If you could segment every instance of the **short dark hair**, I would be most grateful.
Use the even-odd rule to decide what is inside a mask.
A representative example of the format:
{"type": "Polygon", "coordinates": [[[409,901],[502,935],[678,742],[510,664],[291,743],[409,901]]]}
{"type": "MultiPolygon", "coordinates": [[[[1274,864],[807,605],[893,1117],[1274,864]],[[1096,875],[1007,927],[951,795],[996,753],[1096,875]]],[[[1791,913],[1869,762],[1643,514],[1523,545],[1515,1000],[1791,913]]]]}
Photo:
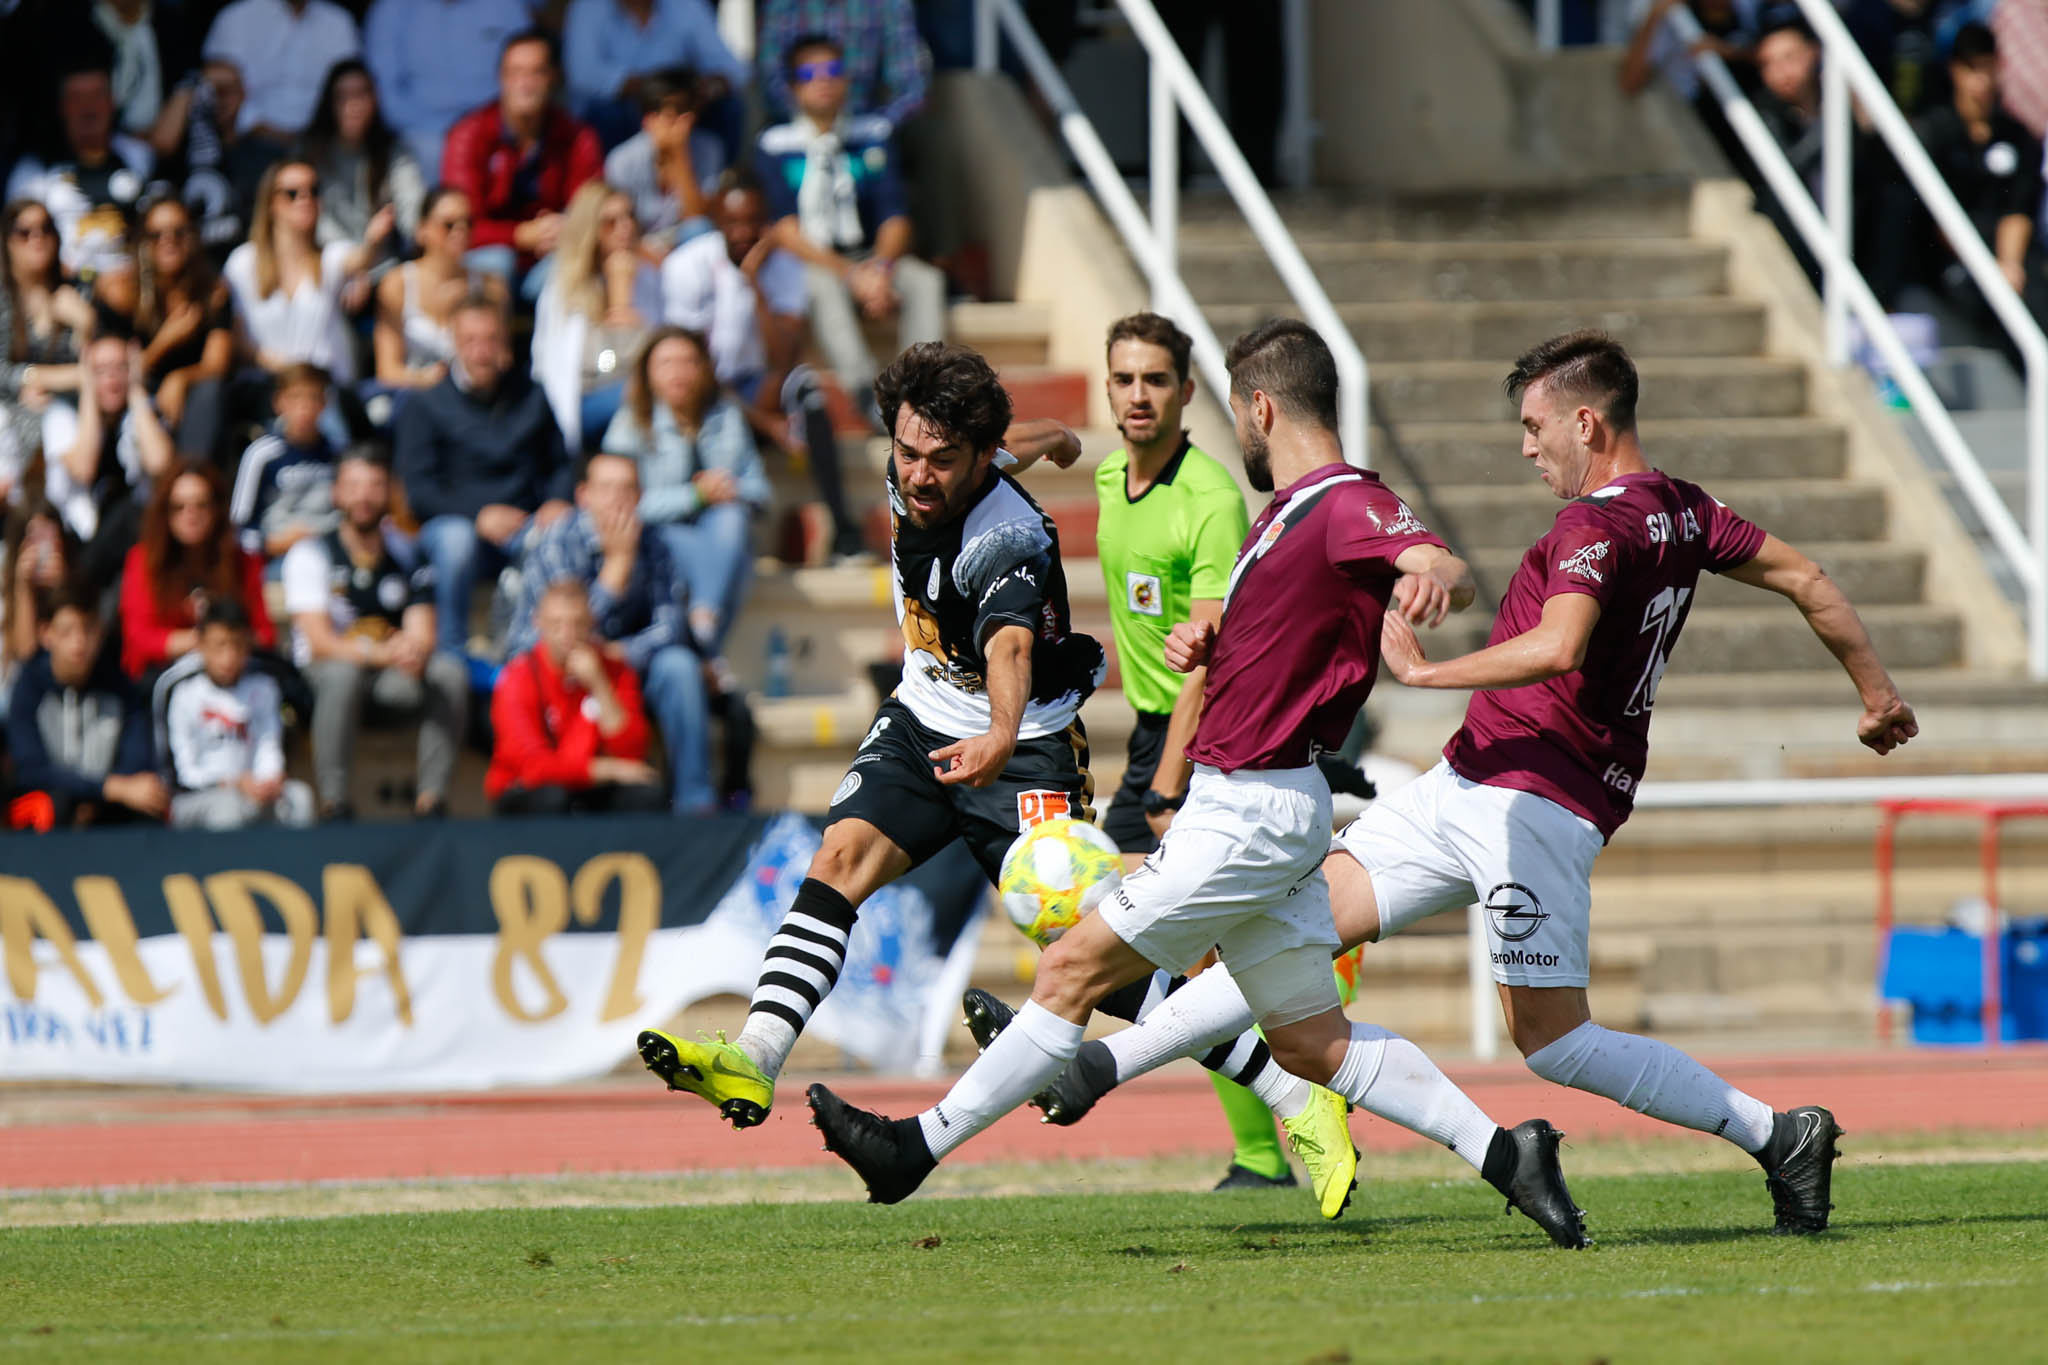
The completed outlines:
{"type": "Polygon", "coordinates": [[[230,597],[217,597],[210,599],[197,621],[197,629],[203,633],[207,628],[217,627],[244,633],[251,631],[252,626],[250,613],[240,600],[230,597]]]}
{"type": "Polygon", "coordinates": [[[1121,340],[1135,340],[1160,346],[1169,352],[1178,380],[1184,383],[1189,378],[1192,341],[1173,321],[1154,312],[1144,311],[1123,317],[1112,323],[1107,335],[1105,355],[1121,340]]]}
{"type": "Polygon", "coordinates": [[[39,627],[52,623],[59,614],[66,610],[76,611],[91,621],[98,621],[100,614],[98,594],[85,584],[77,581],[68,581],[60,584],[38,599],[36,618],[39,627]]]}
{"type": "Polygon", "coordinates": [[[517,46],[536,43],[545,46],[552,67],[559,73],[561,66],[561,57],[559,45],[554,35],[545,29],[537,26],[531,26],[514,33],[503,42],[500,49],[500,66],[506,55],[517,46]]]}
{"type": "Polygon", "coordinates": [[[322,367],[308,362],[295,362],[286,366],[277,373],[274,383],[273,392],[280,393],[290,388],[304,386],[318,387],[324,392],[331,388],[333,382],[329,371],[322,367]]]}
{"type": "Polygon", "coordinates": [[[1338,424],[1338,376],[1334,357],[1324,339],[1306,323],[1293,319],[1270,319],[1241,334],[1232,344],[1225,358],[1233,393],[1248,403],[1254,391],[1264,392],[1288,417],[1335,431],[1338,424]]]}
{"type": "Polygon", "coordinates": [[[799,35],[787,48],[784,60],[785,77],[794,77],[798,54],[815,47],[827,47],[843,59],[845,52],[845,46],[839,39],[828,33],[820,31],[812,31],[799,35]]]}
{"type": "Polygon", "coordinates": [[[1622,345],[1603,331],[1587,329],[1552,337],[1521,354],[1503,383],[1509,399],[1518,402],[1524,390],[1539,380],[1548,380],[1553,391],[1588,403],[1601,411],[1603,417],[1618,433],[1635,430],[1639,383],[1636,368],[1622,345]]]}
{"type": "Polygon", "coordinates": [[[1995,33],[1982,22],[1973,21],[1962,25],[1955,34],[1948,59],[1954,63],[1969,63],[1986,57],[1995,58],[1998,50],[1995,33]]]}
{"type": "Polygon", "coordinates": [[[694,109],[699,101],[699,85],[697,73],[688,67],[670,66],[649,72],[642,78],[638,103],[643,116],[657,114],[670,100],[686,100],[694,109]]]}
{"type": "Polygon", "coordinates": [[[341,465],[353,463],[367,464],[389,474],[392,468],[392,458],[390,448],[382,441],[366,440],[353,443],[344,449],[334,462],[337,472],[341,465]]]}
{"type": "Polygon", "coordinates": [[[1756,42],[1760,43],[1767,38],[1781,32],[1793,32],[1810,45],[1818,45],[1818,38],[1795,3],[1781,3],[1765,9],[1759,18],[1756,42]]]}
{"type": "Polygon", "coordinates": [[[886,429],[894,440],[900,412],[904,406],[949,438],[978,453],[998,446],[1013,417],[1010,396],[985,358],[967,347],[945,342],[923,342],[908,347],[876,378],[875,398],[886,429]]]}
{"type": "Polygon", "coordinates": [[[638,461],[633,456],[619,452],[597,450],[584,453],[578,459],[575,466],[575,483],[580,486],[589,479],[593,465],[600,460],[614,459],[623,460],[634,470],[637,481],[640,473],[638,461]]]}

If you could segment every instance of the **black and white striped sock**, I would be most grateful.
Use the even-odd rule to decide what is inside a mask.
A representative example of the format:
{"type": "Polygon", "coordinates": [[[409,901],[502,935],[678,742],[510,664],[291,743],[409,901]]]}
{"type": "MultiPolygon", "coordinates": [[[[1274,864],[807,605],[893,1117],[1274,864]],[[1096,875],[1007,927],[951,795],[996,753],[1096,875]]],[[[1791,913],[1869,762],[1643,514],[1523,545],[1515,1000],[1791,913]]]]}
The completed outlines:
{"type": "Polygon", "coordinates": [[[806,878],[768,947],[745,1025],[736,1042],[770,1078],[778,1073],[809,1019],[836,984],[845,959],[847,945],[856,917],[856,909],[837,890],[814,878],[806,878]]]}

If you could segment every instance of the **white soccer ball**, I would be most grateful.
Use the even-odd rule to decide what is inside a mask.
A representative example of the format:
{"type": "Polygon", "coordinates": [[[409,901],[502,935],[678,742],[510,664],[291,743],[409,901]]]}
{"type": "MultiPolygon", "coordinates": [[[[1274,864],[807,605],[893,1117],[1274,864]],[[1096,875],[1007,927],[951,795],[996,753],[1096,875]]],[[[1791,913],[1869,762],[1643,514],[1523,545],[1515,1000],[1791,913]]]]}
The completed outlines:
{"type": "Polygon", "coordinates": [[[1121,855],[1108,836],[1091,824],[1072,819],[1056,819],[1037,824],[1022,834],[1005,854],[997,885],[1005,909],[1017,929],[1042,947],[1050,944],[1104,899],[1121,882],[1121,855]]]}

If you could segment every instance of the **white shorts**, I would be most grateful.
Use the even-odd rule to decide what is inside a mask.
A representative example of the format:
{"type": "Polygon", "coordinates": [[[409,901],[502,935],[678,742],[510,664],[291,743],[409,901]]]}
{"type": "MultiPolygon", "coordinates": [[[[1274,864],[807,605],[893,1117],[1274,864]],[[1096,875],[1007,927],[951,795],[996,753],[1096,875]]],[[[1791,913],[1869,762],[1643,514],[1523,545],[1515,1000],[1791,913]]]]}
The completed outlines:
{"type": "Polygon", "coordinates": [[[1596,826],[1557,803],[1529,792],[1470,782],[1443,762],[1377,801],[1337,836],[1331,848],[1351,854],[1370,874],[1384,938],[1431,914],[1480,902],[1486,907],[1495,980],[1503,984],[1548,987],[1587,985],[1591,865],[1605,842],[1596,826]]]}
{"type": "MultiPolygon", "coordinates": [[[[1328,1005],[1338,1003],[1328,961],[1338,944],[1321,864],[1329,845],[1332,796],[1316,767],[1224,773],[1197,764],[1185,803],[1158,847],[1104,902],[1098,912],[1111,930],[1154,965],[1179,975],[1215,946],[1236,978],[1263,983],[1277,972],[1258,973],[1259,966],[1285,953],[1296,959],[1304,990],[1318,982],[1329,991],[1328,1005]]],[[[1248,1001],[1261,1019],[1279,1007],[1304,1008],[1277,980],[1248,1001]]]]}

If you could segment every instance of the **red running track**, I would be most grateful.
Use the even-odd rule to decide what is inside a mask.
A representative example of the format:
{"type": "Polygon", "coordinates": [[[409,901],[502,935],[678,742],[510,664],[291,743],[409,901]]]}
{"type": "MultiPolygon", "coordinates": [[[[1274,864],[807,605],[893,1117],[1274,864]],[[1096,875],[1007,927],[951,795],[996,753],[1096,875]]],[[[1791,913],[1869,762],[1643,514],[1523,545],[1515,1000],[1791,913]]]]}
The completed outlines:
{"type": "MultiPolygon", "coordinates": [[[[0,1190],[401,1180],[793,1168],[828,1164],[802,1101],[803,1082],[792,1077],[772,1118],[759,1129],[734,1133],[694,1097],[623,1084],[541,1092],[463,1095],[290,1098],[153,1092],[72,1092],[56,1108],[92,1110],[94,1121],[10,1122],[0,1140],[0,1190]]],[[[1858,1139],[1961,1130],[2038,1135],[2048,1131],[2048,1046],[2019,1046],[2000,1050],[1906,1051],[1737,1059],[1714,1064],[1733,1083],[1779,1107],[1825,1103],[1858,1139]]],[[[1228,1140],[1205,1077],[1186,1065],[1125,1087],[1077,1128],[1040,1125],[1030,1109],[1009,1117],[951,1158],[955,1162],[1127,1159],[1221,1150],[1228,1140]]],[[[1544,1083],[1516,1064],[1451,1067],[1455,1079],[1492,1115],[1507,1124],[1540,1114],[1577,1138],[1691,1139],[1687,1134],[1598,1098],[1544,1083]]],[[[944,1093],[945,1083],[852,1078],[831,1082],[852,1100],[894,1115],[916,1112],[944,1093]]],[[[1352,1124],[1361,1148],[1384,1151],[1421,1144],[1414,1134],[1361,1113],[1352,1124]]]]}

